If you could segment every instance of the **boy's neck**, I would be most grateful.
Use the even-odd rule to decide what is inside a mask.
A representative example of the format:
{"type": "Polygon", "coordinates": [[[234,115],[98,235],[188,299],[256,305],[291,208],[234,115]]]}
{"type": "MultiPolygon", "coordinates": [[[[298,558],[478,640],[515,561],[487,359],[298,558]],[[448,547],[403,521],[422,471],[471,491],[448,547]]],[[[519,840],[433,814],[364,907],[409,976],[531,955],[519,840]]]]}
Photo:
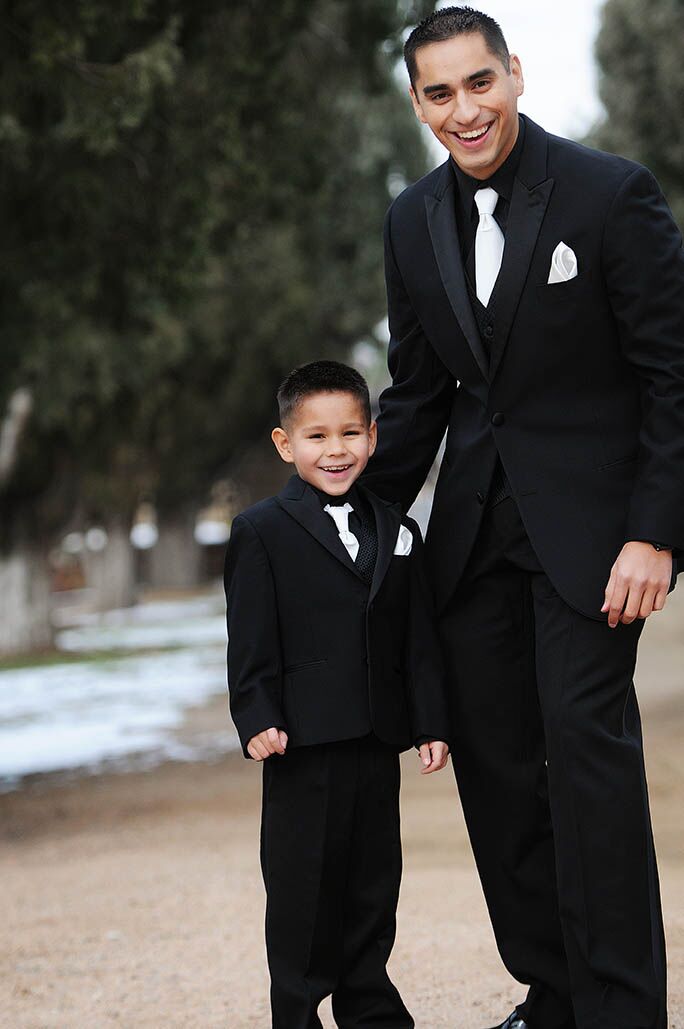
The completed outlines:
{"type": "Polygon", "coordinates": [[[328,503],[334,506],[338,505],[342,505],[348,502],[353,505],[357,487],[357,480],[355,480],[344,494],[330,494],[308,482],[307,485],[312,489],[319,499],[323,508],[328,503]]]}

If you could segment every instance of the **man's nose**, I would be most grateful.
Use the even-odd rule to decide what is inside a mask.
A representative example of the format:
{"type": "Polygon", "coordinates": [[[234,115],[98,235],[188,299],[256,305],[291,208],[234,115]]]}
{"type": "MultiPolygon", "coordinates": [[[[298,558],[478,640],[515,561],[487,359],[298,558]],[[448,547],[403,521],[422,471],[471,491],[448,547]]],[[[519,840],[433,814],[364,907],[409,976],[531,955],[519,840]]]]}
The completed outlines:
{"type": "Polygon", "coordinates": [[[469,126],[475,123],[479,117],[480,111],[480,106],[475,97],[468,93],[457,94],[452,111],[452,120],[457,124],[463,126],[469,126]]]}

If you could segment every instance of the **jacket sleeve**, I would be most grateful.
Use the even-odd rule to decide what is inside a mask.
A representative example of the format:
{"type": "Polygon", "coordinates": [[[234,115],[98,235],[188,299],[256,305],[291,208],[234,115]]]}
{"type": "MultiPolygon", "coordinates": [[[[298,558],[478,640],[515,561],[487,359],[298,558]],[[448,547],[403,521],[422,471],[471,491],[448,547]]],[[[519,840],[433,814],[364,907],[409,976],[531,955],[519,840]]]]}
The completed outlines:
{"type": "Polygon", "coordinates": [[[626,540],[650,539],[669,544],[677,549],[684,547],[684,256],[681,237],[653,174],[639,166],[624,180],[613,201],[606,221],[603,246],[603,266],[612,310],[617,321],[622,354],[638,374],[641,386],[642,415],[636,477],[628,514],[626,540]]]}
{"type": "Polygon", "coordinates": [[[286,728],[281,704],[282,688],[282,665],[275,589],[268,555],[259,535],[249,520],[239,515],[233,523],[226,555],[224,580],[227,604],[228,646],[228,682],[231,712],[246,757],[246,745],[254,735],[271,727],[286,728]]]}
{"type": "Polygon", "coordinates": [[[411,506],[425,481],[446,430],[457,382],[441,361],[425,334],[405,288],[394,254],[391,238],[392,207],[385,220],[385,268],[390,336],[388,362],[392,383],[381,395],[378,422],[378,446],[363,477],[364,485],[390,502],[399,502],[405,511],[411,506]]]}
{"type": "Polygon", "coordinates": [[[440,643],[437,632],[433,600],[428,584],[424,564],[423,542],[419,526],[411,519],[406,519],[414,538],[410,559],[410,579],[409,623],[406,643],[409,686],[409,707],[414,743],[429,740],[441,740],[451,743],[452,733],[447,695],[446,676],[440,643]]]}

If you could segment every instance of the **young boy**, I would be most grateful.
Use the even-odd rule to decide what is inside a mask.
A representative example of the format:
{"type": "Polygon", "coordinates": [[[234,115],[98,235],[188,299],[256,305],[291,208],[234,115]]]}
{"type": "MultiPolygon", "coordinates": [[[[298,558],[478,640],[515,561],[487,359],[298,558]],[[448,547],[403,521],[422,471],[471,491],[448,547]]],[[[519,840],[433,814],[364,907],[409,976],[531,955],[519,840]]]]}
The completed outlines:
{"type": "Polygon", "coordinates": [[[376,425],[371,420],[367,383],[354,369],[332,361],[318,361],[293,370],[279,389],[280,426],[271,435],[278,452],[297,472],[279,495],[256,504],[235,519],[225,562],[229,636],[228,665],[231,710],[246,755],[264,762],[261,861],[267,896],[266,933],[274,1029],[308,1029],[322,1025],[316,1013],[321,1000],[330,994],[338,1026],[407,1029],[415,1024],[385,970],[393,943],[401,870],[399,822],[399,752],[417,744],[425,774],[442,768],[447,762],[448,721],[438,645],[430,618],[430,602],[423,575],[420,530],[415,523],[356,483],[376,445],[376,425]]]}

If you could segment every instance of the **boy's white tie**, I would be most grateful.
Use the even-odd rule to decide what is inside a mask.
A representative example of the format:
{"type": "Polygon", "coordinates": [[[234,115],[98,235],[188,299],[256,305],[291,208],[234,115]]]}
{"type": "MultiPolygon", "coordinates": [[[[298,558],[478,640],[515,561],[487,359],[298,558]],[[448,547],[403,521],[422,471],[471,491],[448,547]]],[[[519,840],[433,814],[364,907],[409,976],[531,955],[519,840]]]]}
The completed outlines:
{"type": "Polygon", "coordinates": [[[487,306],[501,266],[504,247],[504,236],[493,215],[499,196],[493,188],[487,187],[476,191],[475,200],[480,216],[475,239],[475,260],[476,294],[483,305],[487,306]]]}
{"type": "Polygon", "coordinates": [[[353,561],[356,561],[359,549],[359,542],[357,538],[348,528],[349,515],[353,510],[352,505],[347,502],[343,505],[325,505],[324,509],[333,519],[337,527],[339,536],[342,542],[345,546],[353,561]]]}

